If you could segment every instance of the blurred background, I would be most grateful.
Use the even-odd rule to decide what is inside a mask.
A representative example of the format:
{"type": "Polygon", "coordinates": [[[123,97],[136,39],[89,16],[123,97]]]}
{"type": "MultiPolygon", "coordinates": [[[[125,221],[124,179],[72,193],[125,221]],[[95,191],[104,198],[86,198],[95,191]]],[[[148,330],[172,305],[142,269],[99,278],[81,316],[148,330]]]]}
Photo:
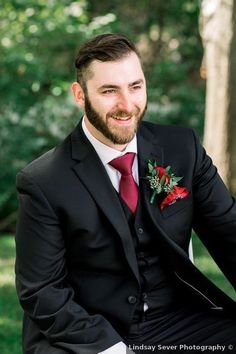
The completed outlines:
{"type": "MultiPolygon", "coordinates": [[[[106,32],[118,32],[126,35],[135,42],[142,55],[148,86],[149,105],[145,119],[163,124],[173,124],[193,127],[198,132],[232,194],[236,195],[236,99],[236,39],[235,30],[236,6],[234,0],[164,0],[108,1],[84,0],[74,1],[38,0],[34,2],[30,0],[3,0],[1,4],[0,19],[0,226],[0,353],[21,354],[21,341],[20,337],[22,313],[16,297],[14,283],[14,235],[17,218],[17,198],[15,188],[15,174],[28,163],[61,141],[76,125],[81,115],[73,101],[70,89],[71,82],[75,81],[74,59],[79,46],[90,37],[106,32]]],[[[229,284],[225,281],[214,263],[209,260],[206,251],[194,236],[194,249],[195,261],[203,271],[233,298],[234,294],[229,284]]]]}

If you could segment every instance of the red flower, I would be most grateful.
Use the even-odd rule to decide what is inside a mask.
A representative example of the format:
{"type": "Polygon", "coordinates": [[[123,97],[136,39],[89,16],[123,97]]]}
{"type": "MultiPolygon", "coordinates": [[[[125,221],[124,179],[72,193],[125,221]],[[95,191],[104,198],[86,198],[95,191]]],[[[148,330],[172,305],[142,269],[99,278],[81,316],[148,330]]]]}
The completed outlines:
{"type": "Polygon", "coordinates": [[[161,203],[160,206],[161,210],[165,208],[167,206],[175,203],[177,199],[182,199],[188,196],[189,194],[188,190],[184,187],[173,186],[173,191],[169,193],[168,194],[161,203]]]}
{"type": "Polygon", "coordinates": [[[158,178],[161,179],[164,175],[165,179],[165,184],[168,184],[170,181],[170,177],[171,176],[167,175],[166,170],[165,168],[158,166],[156,166],[155,169],[158,173],[158,178]]]}

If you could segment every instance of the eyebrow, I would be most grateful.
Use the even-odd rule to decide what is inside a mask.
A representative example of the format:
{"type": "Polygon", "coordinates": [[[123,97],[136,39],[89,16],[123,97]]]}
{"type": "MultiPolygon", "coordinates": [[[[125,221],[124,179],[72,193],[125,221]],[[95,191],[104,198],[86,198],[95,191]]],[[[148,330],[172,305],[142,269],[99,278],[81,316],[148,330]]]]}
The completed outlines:
{"type": "MultiPolygon", "coordinates": [[[[99,89],[100,90],[114,88],[119,88],[120,86],[113,84],[107,84],[100,86],[99,89]]],[[[140,84],[143,84],[144,82],[144,80],[142,79],[138,79],[140,80],[137,80],[127,85],[130,87],[140,84]]]]}

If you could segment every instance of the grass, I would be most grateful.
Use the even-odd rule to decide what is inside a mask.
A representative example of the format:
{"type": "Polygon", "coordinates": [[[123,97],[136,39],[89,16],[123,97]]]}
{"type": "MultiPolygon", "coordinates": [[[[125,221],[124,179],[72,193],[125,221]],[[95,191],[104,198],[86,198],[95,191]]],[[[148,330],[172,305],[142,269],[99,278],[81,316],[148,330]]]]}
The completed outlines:
{"type": "MultiPolygon", "coordinates": [[[[21,345],[21,333],[22,311],[19,305],[15,289],[14,271],[15,251],[14,238],[10,235],[4,235],[0,237],[0,267],[1,271],[0,276],[0,354],[22,354],[21,345]]],[[[224,277],[214,262],[209,256],[206,250],[197,237],[193,237],[194,257],[194,261],[197,266],[217,285],[226,293],[236,301],[236,297],[235,292],[232,287],[224,277]]]]}
{"type": "Polygon", "coordinates": [[[15,289],[14,268],[15,256],[15,252],[14,237],[11,235],[5,235],[0,237],[0,270],[1,268],[0,277],[0,354],[22,354],[21,345],[21,332],[22,312],[20,308],[15,289]]]}

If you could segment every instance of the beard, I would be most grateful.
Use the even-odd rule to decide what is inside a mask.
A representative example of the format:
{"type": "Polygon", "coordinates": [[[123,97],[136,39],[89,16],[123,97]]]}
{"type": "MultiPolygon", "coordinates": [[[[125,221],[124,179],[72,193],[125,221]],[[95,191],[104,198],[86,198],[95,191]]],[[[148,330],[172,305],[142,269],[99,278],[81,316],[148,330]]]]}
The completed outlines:
{"type": "Polygon", "coordinates": [[[85,108],[84,106],[86,116],[91,124],[101,133],[114,144],[123,145],[129,143],[133,138],[136,133],[147,108],[147,103],[143,111],[139,108],[135,108],[134,110],[130,112],[123,110],[110,111],[110,112],[106,114],[106,121],[104,121],[101,115],[96,110],[93,106],[87,94],[85,94],[85,108]],[[115,119],[116,117],[119,118],[132,117],[136,117],[133,125],[129,127],[123,126],[119,126],[115,127],[113,124],[109,124],[109,119],[115,119]]]}

